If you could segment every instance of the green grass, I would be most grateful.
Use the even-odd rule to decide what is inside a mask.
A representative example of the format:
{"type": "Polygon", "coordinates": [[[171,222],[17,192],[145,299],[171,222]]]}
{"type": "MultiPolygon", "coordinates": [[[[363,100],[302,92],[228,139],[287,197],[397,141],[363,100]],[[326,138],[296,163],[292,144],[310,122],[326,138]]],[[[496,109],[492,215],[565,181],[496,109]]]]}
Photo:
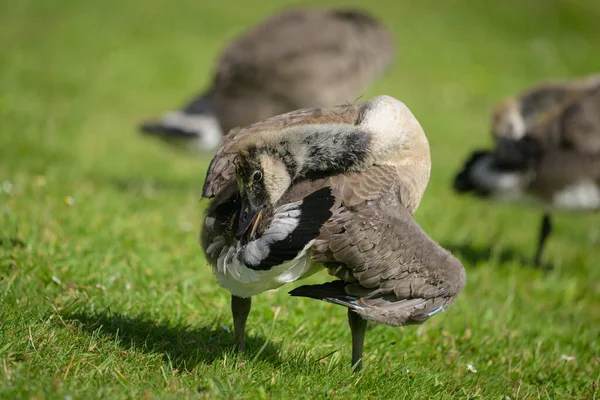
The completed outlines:
{"type": "MultiPolygon", "coordinates": [[[[402,99],[418,117],[430,139],[433,163],[432,178],[416,219],[431,236],[456,254],[467,268],[468,286],[452,308],[421,326],[399,329],[376,325],[367,333],[365,371],[354,376],[349,372],[350,337],[342,307],[287,296],[287,289],[256,296],[249,321],[250,355],[246,362],[233,353],[228,292],[218,287],[196,240],[204,204],[198,201],[207,161],[187,158],[136,135],[136,122],[178,104],[208,82],[213,60],[227,39],[284,4],[278,0],[252,2],[139,0],[131,1],[6,0],[0,3],[0,183],[0,230],[0,398],[276,398],[597,399],[600,363],[600,215],[559,215],[545,255],[552,271],[538,271],[527,265],[534,249],[540,213],[532,209],[492,205],[452,194],[451,177],[471,148],[489,144],[489,112],[497,101],[543,78],[589,74],[600,62],[600,2],[562,0],[486,2],[370,1],[364,6],[382,18],[397,34],[401,54],[395,68],[364,96],[386,93],[402,99]]],[[[323,273],[310,281],[328,279],[323,273]]]]}

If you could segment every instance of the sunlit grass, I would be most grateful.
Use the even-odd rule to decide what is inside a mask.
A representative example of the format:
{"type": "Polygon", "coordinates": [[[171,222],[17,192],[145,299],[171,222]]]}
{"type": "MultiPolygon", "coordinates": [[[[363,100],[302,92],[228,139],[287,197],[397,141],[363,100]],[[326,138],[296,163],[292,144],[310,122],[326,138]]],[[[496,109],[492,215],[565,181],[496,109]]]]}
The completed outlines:
{"type": "MultiPolygon", "coordinates": [[[[289,296],[286,289],[255,297],[249,322],[250,354],[245,362],[233,353],[228,293],[217,286],[197,241],[203,202],[198,201],[207,161],[187,158],[134,134],[138,120],[164,112],[205,86],[218,51],[228,38],[285,4],[274,0],[234,4],[216,1],[28,1],[0,2],[0,337],[0,398],[283,398],[516,398],[596,399],[600,367],[600,215],[560,215],[546,252],[549,273],[530,268],[540,213],[526,208],[493,205],[455,196],[450,189],[452,175],[471,148],[489,144],[488,123],[490,110],[497,101],[545,77],[590,74],[600,62],[599,4],[580,1],[462,2],[373,1],[363,4],[395,30],[401,54],[394,69],[364,96],[386,93],[402,99],[415,113],[428,135],[432,149],[433,169],[429,188],[416,217],[425,230],[464,261],[469,283],[454,307],[419,327],[395,328],[375,325],[367,334],[365,371],[354,376],[349,372],[350,340],[344,308],[289,296]]],[[[310,281],[327,279],[322,273],[310,281]]]]}

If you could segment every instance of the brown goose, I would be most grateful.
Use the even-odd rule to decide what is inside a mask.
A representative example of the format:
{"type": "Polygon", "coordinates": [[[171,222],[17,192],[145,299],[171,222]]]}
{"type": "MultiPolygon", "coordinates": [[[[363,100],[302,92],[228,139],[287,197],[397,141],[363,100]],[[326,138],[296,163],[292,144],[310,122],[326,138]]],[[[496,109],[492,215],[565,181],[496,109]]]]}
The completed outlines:
{"type": "Polygon", "coordinates": [[[227,46],[216,63],[215,74],[208,89],[180,110],[167,113],[162,119],[141,123],[141,131],[157,136],[173,144],[182,144],[193,151],[209,151],[219,147],[223,134],[235,127],[242,127],[275,115],[306,107],[326,107],[354,101],[363,94],[369,85],[389,68],[394,58],[394,43],[391,33],[371,16],[363,12],[344,9],[300,9],[281,13],[273,16],[239,37],[227,46]]]}
{"type": "Polygon", "coordinates": [[[361,104],[339,106],[328,109],[305,109],[278,116],[231,133],[210,164],[204,187],[204,197],[214,197],[208,209],[201,237],[202,247],[220,285],[231,292],[236,343],[242,351],[245,347],[245,325],[253,296],[305,277],[324,267],[339,280],[319,285],[303,286],[293,290],[290,294],[324,300],[347,307],[352,337],[352,366],[361,368],[363,343],[367,320],[397,326],[423,322],[436,313],[450,306],[465,284],[465,272],[460,262],[425,234],[411,217],[422,197],[429,178],[430,166],[429,145],[420,125],[404,104],[388,96],[379,96],[361,104]]]}
{"type": "Polygon", "coordinates": [[[507,201],[525,201],[541,208],[544,212],[534,261],[534,265],[539,266],[544,245],[552,229],[550,214],[552,210],[581,211],[595,211],[600,209],[600,84],[584,92],[580,97],[548,113],[519,140],[505,141],[493,151],[479,151],[472,154],[462,170],[457,176],[454,183],[455,189],[459,192],[474,192],[481,196],[507,201]]]}
{"type": "Polygon", "coordinates": [[[581,78],[569,80],[555,80],[546,82],[533,86],[517,96],[505,99],[494,109],[492,117],[492,134],[495,140],[517,140],[521,138],[550,110],[568,103],[577,98],[591,88],[600,84],[600,74],[595,74],[581,78]]]}

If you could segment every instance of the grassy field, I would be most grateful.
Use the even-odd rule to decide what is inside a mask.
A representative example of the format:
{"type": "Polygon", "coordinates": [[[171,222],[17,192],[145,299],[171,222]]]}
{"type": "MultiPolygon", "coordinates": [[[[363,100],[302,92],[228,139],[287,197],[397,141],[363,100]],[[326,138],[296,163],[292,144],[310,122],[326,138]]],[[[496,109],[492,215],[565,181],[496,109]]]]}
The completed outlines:
{"type": "MultiPolygon", "coordinates": [[[[245,363],[234,353],[228,293],[217,286],[197,241],[204,202],[199,201],[207,161],[186,157],[138,136],[134,124],[176,105],[207,83],[215,55],[229,38],[290,1],[262,0],[251,2],[139,0],[132,1],[0,0],[0,363],[0,399],[180,398],[535,399],[597,399],[600,365],[600,215],[560,215],[546,252],[547,272],[527,265],[533,254],[540,214],[532,209],[493,205],[452,194],[451,177],[471,148],[489,144],[489,112],[497,101],[543,78],[588,74],[600,65],[600,2],[546,0],[490,2],[374,0],[362,3],[396,32],[401,56],[393,70],[364,96],[386,93],[404,100],[421,122],[432,144],[432,179],[416,218],[430,236],[455,253],[467,268],[468,285],[453,307],[419,327],[398,328],[375,326],[367,332],[365,370],[353,376],[349,371],[350,335],[343,307],[287,296],[287,288],[256,297],[249,321],[250,355],[245,363]]],[[[328,278],[323,274],[310,279],[318,282],[328,278]]]]}

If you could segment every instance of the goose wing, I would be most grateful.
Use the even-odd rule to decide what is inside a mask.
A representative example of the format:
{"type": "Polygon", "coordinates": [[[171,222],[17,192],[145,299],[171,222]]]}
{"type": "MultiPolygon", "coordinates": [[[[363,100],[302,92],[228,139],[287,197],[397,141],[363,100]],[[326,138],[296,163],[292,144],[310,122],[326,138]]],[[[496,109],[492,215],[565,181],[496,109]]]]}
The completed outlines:
{"type": "MultiPolygon", "coordinates": [[[[291,294],[319,298],[350,307],[367,319],[394,325],[401,325],[411,322],[421,322],[450,304],[463,287],[465,279],[464,269],[458,260],[427,236],[412,217],[410,212],[401,202],[399,184],[392,184],[387,192],[380,187],[377,195],[366,196],[367,200],[359,203],[353,202],[356,196],[362,197],[360,188],[337,193],[344,205],[347,198],[354,206],[341,206],[323,227],[320,235],[313,245],[314,260],[327,266],[332,274],[341,279],[343,283],[330,284],[325,291],[321,286],[307,286],[296,289],[291,294]]],[[[377,178],[371,177],[372,183],[377,178]]]]}
{"type": "MultiPolygon", "coordinates": [[[[533,141],[546,151],[573,151],[583,154],[600,154],[600,82],[595,85],[578,93],[569,100],[547,111],[532,127],[530,131],[524,138],[516,142],[517,147],[525,145],[526,140],[533,141]]],[[[510,151],[509,146],[516,146],[508,141],[499,145],[498,151],[505,154],[510,151]]]]}
{"type": "Polygon", "coordinates": [[[563,110],[561,114],[554,123],[560,135],[560,147],[567,149],[572,149],[578,152],[583,153],[600,155],[600,83],[578,100],[571,103],[563,110]]]}
{"type": "Polygon", "coordinates": [[[581,185],[582,189],[580,187],[578,194],[572,194],[587,203],[589,202],[591,208],[598,208],[598,194],[600,191],[600,153],[594,154],[576,152],[571,150],[558,149],[554,149],[547,152],[540,160],[535,171],[537,176],[532,183],[530,189],[534,191],[539,195],[550,198],[563,190],[581,185]]]}

